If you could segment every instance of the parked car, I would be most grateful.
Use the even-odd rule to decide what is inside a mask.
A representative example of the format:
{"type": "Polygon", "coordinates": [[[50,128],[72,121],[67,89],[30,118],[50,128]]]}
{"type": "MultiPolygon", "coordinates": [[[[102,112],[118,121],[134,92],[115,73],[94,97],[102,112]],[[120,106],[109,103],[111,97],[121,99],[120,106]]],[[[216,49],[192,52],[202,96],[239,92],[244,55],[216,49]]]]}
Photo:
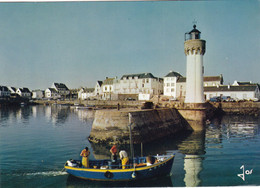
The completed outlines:
{"type": "Polygon", "coordinates": [[[221,100],[219,96],[216,96],[209,99],[211,100],[209,101],[214,102],[220,102],[221,100]]]}

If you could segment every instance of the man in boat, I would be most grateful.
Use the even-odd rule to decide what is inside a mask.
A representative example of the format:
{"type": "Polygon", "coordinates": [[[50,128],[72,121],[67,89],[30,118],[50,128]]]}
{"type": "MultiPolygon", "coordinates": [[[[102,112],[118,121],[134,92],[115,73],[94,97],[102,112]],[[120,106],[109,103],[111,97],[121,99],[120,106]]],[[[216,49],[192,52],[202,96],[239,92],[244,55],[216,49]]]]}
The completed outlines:
{"type": "Polygon", "coordinates": [[[82,156],[82,165],[87,168],[89,168],[89,161],[88,157],[90,154],[90,150],[89,152],[88,147],[86,147],[86,148],[82,150],[80,156],[82,156]]]}
{"type": "Polygon", "coordinates": [[[146,162],[147,166],[150,166],[154,164],[155,162],[155,158],[149,155],[149,156],[146,157],[146,162]]]}
{"type": "Polygon", "coordinates": [[[127,164],[128,166],[129,164],[129,159],[126,151],[125,150],[121,150],[119,153],[120,158],[122,163],[122,169],[125,169],[127,164]]]}
{"type": "Polygon", "coordinates": [[[115,164],[116,166],[117,158],[117,148],[115,143],[110,150],[111,154],[111,159],[113,167],[115,164]]]}

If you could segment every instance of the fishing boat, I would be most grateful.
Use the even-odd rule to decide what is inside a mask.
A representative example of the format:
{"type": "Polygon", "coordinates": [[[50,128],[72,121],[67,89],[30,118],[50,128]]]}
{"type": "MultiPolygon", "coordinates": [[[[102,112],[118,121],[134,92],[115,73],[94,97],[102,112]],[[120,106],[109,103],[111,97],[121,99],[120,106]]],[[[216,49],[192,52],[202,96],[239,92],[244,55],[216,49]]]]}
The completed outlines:
{"type": "Polygon", "coordinates": [[[173,154],[169,155],[158,155],[150,157],[153,161],[151,165],[149,158],[145,157],[137,157],[131,160],[129,164],[126,169],[122,169],[122,167],[118,160],[117,164],[112,164],[111,160],[89,160],[89,168],[84,167],[81,165],[81,161],[77,160],[68,160],[64,167],[67,173],[79,178],[84,179],[100,181],[128,181],[139,180],[156,177],[170,174],[175,156],[173,154]]]}
{"type": "Polygon", "coordinates": [[[131,126],[133,124],[131,120],[132,116],[129,112],[129,124],[130,142],[131,158],[128,164],[124,170],[119,162],[121,161],[113,162],[113,164],[111,160],[89,160],[89,168],[83,167],[80,161],[72,160],[68,160],[65,164],[64,168],[66,172],[76,177],[84,179],[100,181],[126,181],[139,180],[151,178],[159,176],[166,175],[170,174],[172,167],[175,155],[174,154],[168,155],[161,155],[142,157],[134,157],[134,153],[132,135],[132,130],[131,126]]]}

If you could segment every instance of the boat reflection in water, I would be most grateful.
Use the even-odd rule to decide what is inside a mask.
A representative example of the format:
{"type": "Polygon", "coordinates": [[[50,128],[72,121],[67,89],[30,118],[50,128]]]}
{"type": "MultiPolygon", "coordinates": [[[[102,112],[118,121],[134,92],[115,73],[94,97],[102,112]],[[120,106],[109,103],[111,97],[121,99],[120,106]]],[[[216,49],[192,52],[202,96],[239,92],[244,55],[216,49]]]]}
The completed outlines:
{"type": "Polygon", "coordinates": [[[69,175],[67,179],[67,181],[66,186],[69,187],[146,187],[150,186],[157,187],[171,187],[173,186],[172,181],[170,176],[164,176],[156,178],[140,180],[141,181],[128,181],[114,182],[116,181],[111,182],[93,181],[80,179],[75,177],[71,175],[69,175]]]}

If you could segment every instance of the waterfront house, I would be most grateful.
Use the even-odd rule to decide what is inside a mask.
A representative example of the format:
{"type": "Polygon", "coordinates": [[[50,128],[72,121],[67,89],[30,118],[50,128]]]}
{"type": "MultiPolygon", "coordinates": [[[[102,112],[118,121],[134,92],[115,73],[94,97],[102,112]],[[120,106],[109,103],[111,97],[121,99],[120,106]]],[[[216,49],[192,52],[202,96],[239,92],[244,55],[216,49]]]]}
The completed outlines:
{"type": "Polygon", "coordinates": [[[60,98],[60,96],[57,91],[56,89],[52,88],[47,88],[45,91],[45,98],[52,99],[56,99],[60,98]]]}
{"type": "Polygon", "coordinates": [[[95,88],[83,88],[83,87],[79,90],[78,95],[78,99],[85,100],[93,99],[95,96],[95,88]]]}
{"type": "Polygon", "coordinates": [[[144,94],[149,95],[149,99],[150,98],[154,95],[159,95],[163,93],[163,79],[154,76],[150,73],[141,73],[139,74],[131,74],[123,75],[120,80],[119,79],[117,83],[116,81],[116,85],[114,88],[114,92],[115,94],[124,95],[135,95],[138,97],[139,94],[144,94]]]}
{"type": "MultiPolygon", "coordinates": [[[[185,98],[186,94],[186,77],[178,77],[176,85],[176,97],[177,99],[182,100],[185,98]]],[[[221,75],[219,76],[204,76],[203,78],[203,82],[204,88],[211,86],[215,87],[218,86],[223,85],[223,76],[221,75]]],[[[204,95],[205,93],[205,88],[204,90],[204,95]]]]}
{"type": "Polygon", "coordinates": [[[11,94],[16,94],[16,90],[18,90],[14,87],[12,87],[8,86],[8,90],[9,90],[11,94]]]}
{"type": "Polygon", "coordinates": [[[24,98],[31,99],[32,94],[30,90],[27,88],[18,88],[16,91],[16,95],[17,93],[20,97],[24,98]]]}
{"type": "Polygon", "coordinates": [[[9,87],[4,86],[0,86],[0,98],[5,98],[10,97],[11,93],[9,89],[7,88],[9,87]]]}
{"type": "Polygon", "coordinates": [[[32,99],[40,99],[44,98],[44,91],[39,89],[37,90],[33,90],[32,93],[32,99]]]}
{"type": "Polygon", "coordinates": [[[101,89],[103,82],[101,81],[97,81],[97,82],[94,89],[94,95],[97,99],[101,99],[102,97],[102,87],[101,89]]]}
{"type": "Polygon", "coordinates": [[[78,94],[80,90],[81,89],[70,89],[70,95],[69,93],[70,98],[69,96],[70,100],[74,99],[72,100],[78,99],[78,94]]]}
{"type": "Polygon", "coordinates": [[[116,87],[118,82],[117,77],[111,78],[106,77],[106,78],[103,82],[101,87],[102,95],[102,99],[105,100],[110,100],[114,99],[113,100],[117,99],[116,95],[115,94],[115,87],[116,87]]]}
{"type": "Polygon", "coordinates": [[[169,71],[171,72],[167,74],[164,78],[164,96],[170,96],[174,99],[178,98],[177,97],[177,81],[178,79],[183,77],[182,75],[176,72],[172,71],[169,71]]]}
{"type": "Polygon", "coordinates": [[[259,84],[245,84],[240,85],[228,85],[216,86],[204,87],[204,93],[206,97],[207,101],[208,100],[213,97],[217,96],[224,97],[224,96],[229,97],[236,100],[259,100],[260,98],[260,88],[259,84]]]}
{"type": "Polygon", "coordinates": [[[51,88],[55,89],[60,97],[64,99],[65,98],[69,96],[70,92],[70,91],[66,85],[62,83],[53,83],[51,87],[51,88]]]}

